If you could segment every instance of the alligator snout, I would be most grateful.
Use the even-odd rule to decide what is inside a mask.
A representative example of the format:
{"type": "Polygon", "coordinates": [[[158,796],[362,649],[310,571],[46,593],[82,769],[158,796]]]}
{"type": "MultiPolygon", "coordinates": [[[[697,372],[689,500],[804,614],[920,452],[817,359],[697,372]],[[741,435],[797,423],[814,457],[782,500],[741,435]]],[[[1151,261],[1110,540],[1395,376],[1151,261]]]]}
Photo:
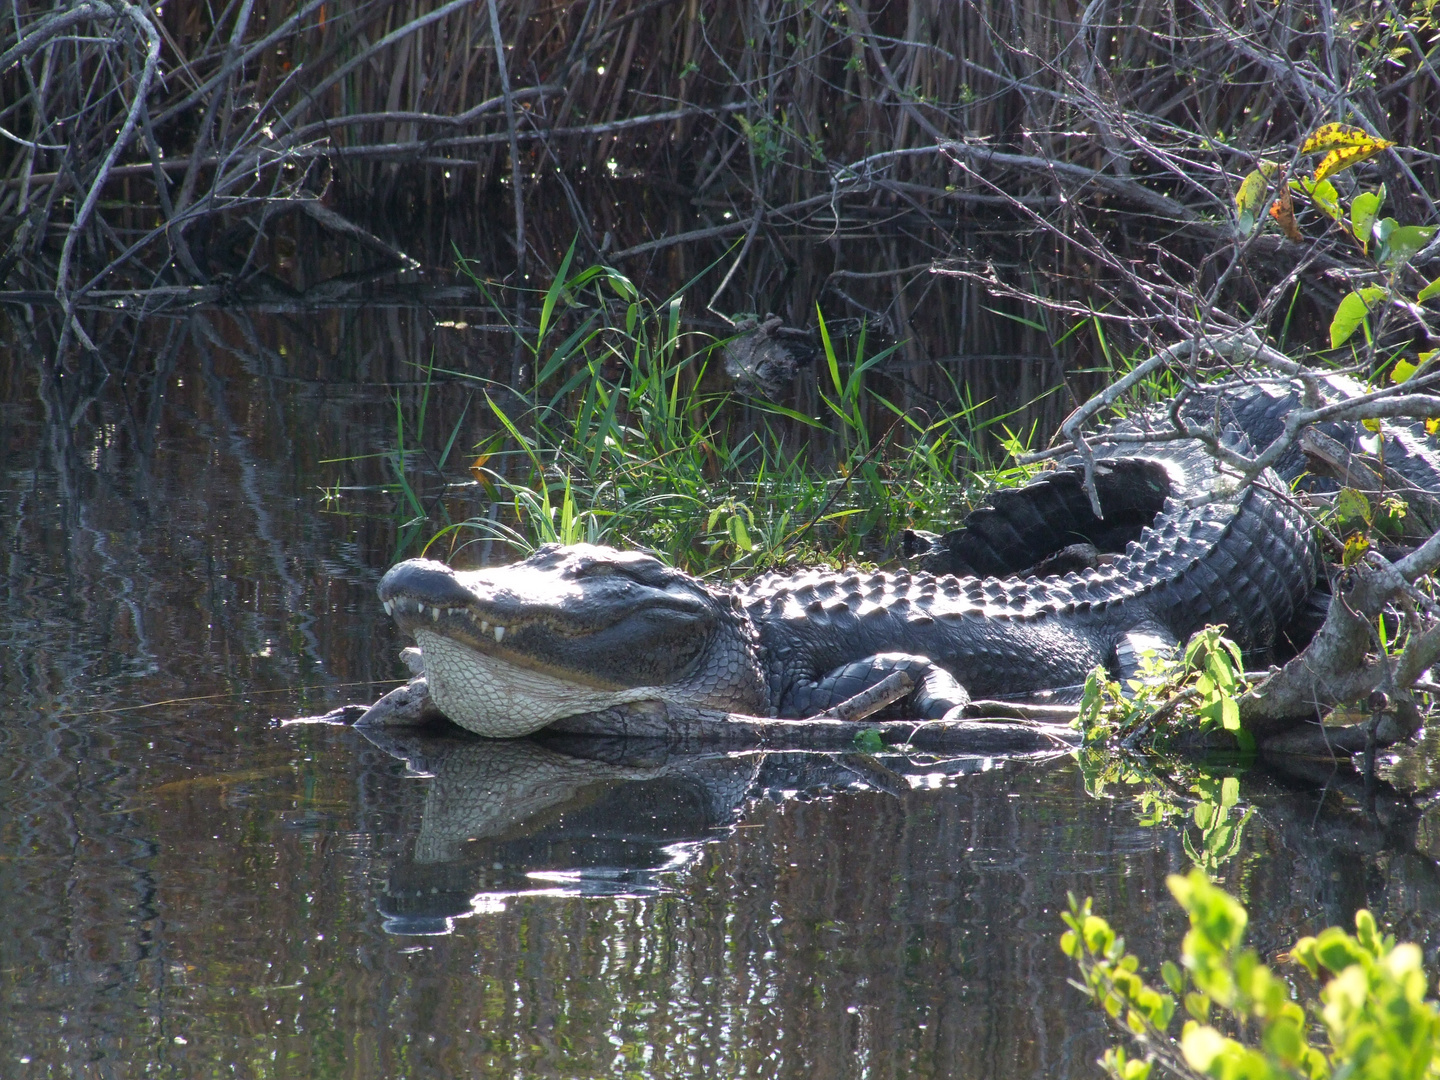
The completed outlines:
{"type": "Polygon", "coordinates": [[[433,607],[464,607],[470,598],[469,592],[460,584],[451,568],[442,563],[426,559],[412,559],[397,564],[384,575],[378,587],[379,597],[388,609],[395,599],[402,596],[421,601],[433,607]]]}

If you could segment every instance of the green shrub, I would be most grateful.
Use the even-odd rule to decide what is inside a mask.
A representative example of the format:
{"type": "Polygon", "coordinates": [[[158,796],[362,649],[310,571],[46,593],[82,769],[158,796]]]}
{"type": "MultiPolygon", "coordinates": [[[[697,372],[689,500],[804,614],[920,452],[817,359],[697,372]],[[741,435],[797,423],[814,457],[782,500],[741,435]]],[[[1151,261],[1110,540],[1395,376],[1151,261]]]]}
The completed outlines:
{"type": "Polygon", "coordinates": [[[1440,1011],[1426,998],[1427,982],[1418,947],[1381,934],[1370,911],[1357,911],[1354,935],[1334,926],[1296,942],[1288,955],[1310,978],[1291,980],[1274,972],[1244,940],[1248,917],[1245,907],[1197,870],[1168,878],[1169,889],[1191,919],[1178,964],[1168,961],[1160,969],[1164,990],[1150,985],[1140,973],[1139,962],[1104,919],[1094,914],[1090,898],[1081,903],[1071,894],[1060,947],[1078,964],[1083,981],[1076,985],[1127,1033],[1139,1055],[1113,1046],[1100,1063],[1116,1080],[1147,1080],[1156,1062],[1171,1075],[1229,1080],[1419,1079],[1440,1076],[1440,1011]],[[1178,1035],[1171,1034],[1180,1001],[1186,1015],[1178,1035]],[[1297,995],[1296,982],[1319,991],[1297,995]]]}

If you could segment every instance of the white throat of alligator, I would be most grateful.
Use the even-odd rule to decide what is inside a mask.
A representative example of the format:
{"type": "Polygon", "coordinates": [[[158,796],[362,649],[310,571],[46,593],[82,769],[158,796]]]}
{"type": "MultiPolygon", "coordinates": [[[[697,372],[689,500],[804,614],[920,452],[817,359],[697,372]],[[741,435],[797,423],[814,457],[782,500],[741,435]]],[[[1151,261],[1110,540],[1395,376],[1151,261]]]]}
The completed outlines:
{"type": "Polygon", "coordinates": [[[429,693],[436,706],[455,723],[484,737],[511,738],[528,735],[565,716],[598,711],[628,703],[668,699],[676,696],[658,687],[636,687],[607,691],[510,664],[440,634],[416,627],[414,635],[423,658],[429,693]]]}

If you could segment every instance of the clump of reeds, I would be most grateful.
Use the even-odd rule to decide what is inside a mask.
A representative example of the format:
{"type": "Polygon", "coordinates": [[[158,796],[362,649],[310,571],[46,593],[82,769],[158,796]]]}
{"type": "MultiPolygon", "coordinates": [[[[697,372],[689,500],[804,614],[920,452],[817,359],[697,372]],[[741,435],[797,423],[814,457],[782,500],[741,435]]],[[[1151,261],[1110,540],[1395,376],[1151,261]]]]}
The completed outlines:
{"type": "MultiPolygon", "coordinates": [[[[882,396],[873,373],[888,350],[866,353],[863,332],[852,355],[825,335],[821,367],[823,413],[815,418],[774,402],[750,400],[747,408],[707,376],[726,340],[684,330],[680,318],[683,296],[648,301],[621,272],[600,263],[572,273],[572,248],[546,292],[537,298],[537,328],[515,330],[524,352],[520,378],[511,383],[469,376],[481,394],[480,421],[491,434],[473,446],[459,445],[460,423],[423,457],[452,481],[449,492],[465,516],[438,530],[428,543],[465,560],[483,557],[469,545],[497,539],[524,550],[544,542],[597,542],[649,548],[696,572],[761,568],[798,559],[883,560],[891,554],[897,532],[912,524],[944,526],[959,518],[982,487],[975,471],[986,459],[976,440],[985,426],[969,406],[935,417],[904,410],[882,396]]],[[[406,477],[414,450],[401,433],[393,459],[400,498],[416,515],[410,534],[418,538],[425,512],[406,477]]],[[[423,414],[399,419],[399,430],[425,430],[423,414]]],[[[1000,471],[989,483],[1013,481],[1019,474],[1000,471]]],[[[487,292],[497,287],[475,275],[476,286],[487,292]]]]}

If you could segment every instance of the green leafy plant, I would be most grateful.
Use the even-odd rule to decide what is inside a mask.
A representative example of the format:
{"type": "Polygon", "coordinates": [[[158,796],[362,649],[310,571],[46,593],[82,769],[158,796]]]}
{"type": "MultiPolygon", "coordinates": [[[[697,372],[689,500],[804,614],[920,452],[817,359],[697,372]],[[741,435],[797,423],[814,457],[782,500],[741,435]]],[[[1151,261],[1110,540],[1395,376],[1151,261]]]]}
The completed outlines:
{"type": "MultiPolygon", "coordinates": [[[[503,386],[460,372],[442,373],[475,385],[484,433],[468,457],[468,479],[448,481],[448,500],[423,499],[406,469],[454,460],[455,431],[448,432],[443,454],[419,451],[426,417],[396,414],[403,450],[393,461],[413,526],[435,516],[445,520],[428,545],[495,538],[525,550],[542,542],[587,540],[651,548],[694,573],[755,569],[799,558],[855,561],[905,525],[947,526],[972,503],[981,485],[974,470],[988,459],[976,436],[987,424],[958,386],[959,409],[936,417],[896,406],[871,384],[891,349],[871,350],[865,331],[848,338],[835,335],[818,309],[820,416],[808,416],[777,402],[737,399],[706,376],[727,340],[683,329],[683,292],[651,302],[621,273],[602,264],[576,270],[573,245],[539,299],[534,327],[512,327],[525,359],[525,386],[503,386]],[[456,502],[470,502],[470,513],[454,512],[456,502]]],[[[500,312],[496,289],[461,259],[461,269],[500,312]]],[[[993,482],[1011,482],[1003,472],[993,482]]]]}
{"type": "Polygon", "coordinates": [[[1426,997],[1427,981],[1418,947],[1381,934],[1369,911],[1356,912],[1354,935],[1334,926],[1296,942],[1288,956],[1310,976],[1303,996],[1296,993],[1295,981],[1274,972],[1244,940],[1249,917],[1243,905],[1196,870],[1168,878],[1169,890],[1189,916],[1190,928],[1182,943],[1179,964],[1167,960],[1160,969],[1163,989],[1146,981],[1137,958],[1087,899],[1082,904],[1071,894],[1060,948],[1077,963],[1081,978],[1075,985],[1121,1027],[1139,1053],[1128,1053],[1123,1046],[1109,1049],[1099,1063],[1117,1080],[1147,1080],[1157,1062],[1173,1076],[1242,1080],[1322,1080],[1367,1077],[1419,1080],[1440,1075],[1440,1013],[1426,997]],[[1179,1002],[1186,1015],[1178,1035],[1171,1033],[1179,1002]]]}
{"type": "Polygon", "coordinates": [[[1237,645],[1223,636],[1223,627],[1209,626],[1193,635],[1179,657],[1150,651],[1141,656],[1137,673],[1123,683],[1109,678],[1105,669],[1097,667],[1086,680],[1077,720],[1085,746],[1108,742],[1129,747],[1162,747],[1178,734],[1189,729],[1203,734],[1217,729],[1232,733],[1241,749],[1253,749],[1253,741],[1241,727],[1237,698],[1245,689],[1241,656],[1237,645]]]}
{"type": "Polygon", "coordinates": [[[866,728],[856,733],[853,740],[854,749],[863,753],[879,753],[884,751],[885,744],[878,730],[871,728],[866,728]]]}
{"type": "Polygon", "coordinates": [[[1373,341],[1370,315],[1393,308],[1411,312],[1420,304],[1440,294],[1440,277],[1419,287],[1412,301],[1401,287],[1414,257],[1430,243],[1440,227],[1432,225],[1403,225],[1394,218],[1379,216],[1387,195],[1385,184],[1353,194],[1347,211],[1343,196],[1331,178],[1394,147],[1395,143],[1349,125],[1331,122],[1314,130],[1299,145],[1298,155],[1320,155],[1312,175],[1285,180],[1286,168],[1276,162],[1263,161],[1241,181],[1235,200],[1237,228],[1243,237],[1255,232],[1263,218],[1262,210],[1275,193],[1268,214],[1292,241],[1305,239],[1295,220],[1292,198],[1297,195],[1309,202],[1365,257],[1381,282],[1352,289],[1338,303],[1329,328],[1330,348],[1340,348],[1359,330],[1363,328],[1367,341],[1373,341]]]}

